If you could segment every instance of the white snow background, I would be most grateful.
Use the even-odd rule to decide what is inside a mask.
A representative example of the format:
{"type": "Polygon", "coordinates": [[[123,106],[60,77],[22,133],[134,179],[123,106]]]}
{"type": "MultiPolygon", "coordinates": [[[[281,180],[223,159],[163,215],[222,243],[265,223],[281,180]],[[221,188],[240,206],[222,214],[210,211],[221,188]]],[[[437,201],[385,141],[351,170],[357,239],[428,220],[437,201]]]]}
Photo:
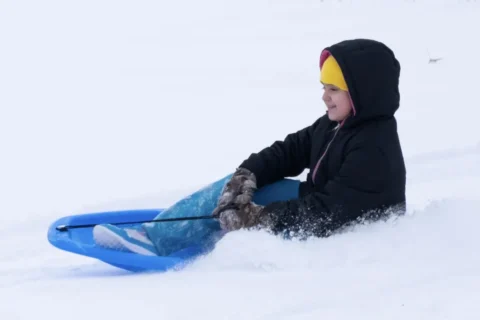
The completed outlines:
{"type": "Polygon", "coordinates": [[[162,1],[38,1],[0,0],[0,319],[355,319],[480,319],[480,138],[478,86],[480,70],[478,32],[480,28],[480,4],[475,1],[326,0],[162,1]],[[107,210],[164,207],[234,170],[245,157],[305,126],[324,113],[318,67],[319,51],[337,41],[360,37],[382,40],[394,50],[401,64],[401,106],[397,117],[408,173],[408,216],[394,221],[369,225],[326,239],[290,243],[261,232],[234,232],[225,237],[214,252],[182,271],[137,275],[91,259],[58,250],[49,244],[45,234],[50,223],[62,216],[107,210]],[[436,63],[429,63],[429,58],[443,58],[436,63]]]}

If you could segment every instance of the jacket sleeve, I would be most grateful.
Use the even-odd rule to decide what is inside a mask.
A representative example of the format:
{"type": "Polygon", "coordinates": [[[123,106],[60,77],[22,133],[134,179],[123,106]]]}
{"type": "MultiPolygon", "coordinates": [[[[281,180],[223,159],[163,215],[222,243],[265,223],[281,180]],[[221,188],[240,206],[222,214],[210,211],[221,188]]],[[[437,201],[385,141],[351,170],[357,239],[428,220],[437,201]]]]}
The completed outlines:
{"type": "Polygon", "coordinates": [[[384,190],[385,180],[388,176],[388,169],[387,160],[382,150],[374,145],[353,147],[347,153],[337,176],[328,182],[322,190],[313,192],[298,199],[273,203],[265,206],[265,212],[273,216],[275,221],[274,232],[281,232],[286,231],[305,235],[326,236],[346,223],[355,220],[362,212],[374,209],[376,205],[381,203],[382,194],[384,190]]]}
{"type": "Polygon", "coordinates": [[[276,141],[270,146],[257,153],[253,153],[239,166],[250,170],[255,174],[257,181],[257,187],[260,188],[265,185],[275,182],[286,177],[293,177],[302,173],[305,169],[309,167],[313,132],[324,116],[310,126],[291,134],[287,135],[283,141],[276,141]]]}

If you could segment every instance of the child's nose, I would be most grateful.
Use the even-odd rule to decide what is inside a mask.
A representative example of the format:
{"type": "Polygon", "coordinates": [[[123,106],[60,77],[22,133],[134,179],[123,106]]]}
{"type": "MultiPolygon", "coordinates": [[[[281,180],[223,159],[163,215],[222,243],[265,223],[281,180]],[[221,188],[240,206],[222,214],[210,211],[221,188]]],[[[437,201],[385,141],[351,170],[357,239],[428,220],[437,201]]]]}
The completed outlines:
{"type": "Polygon", "coordinates": [[[322,99],[326,102],[330,100],[330,96],[328,95],[326,91],[325,90],[322,96],[322,99]]]}

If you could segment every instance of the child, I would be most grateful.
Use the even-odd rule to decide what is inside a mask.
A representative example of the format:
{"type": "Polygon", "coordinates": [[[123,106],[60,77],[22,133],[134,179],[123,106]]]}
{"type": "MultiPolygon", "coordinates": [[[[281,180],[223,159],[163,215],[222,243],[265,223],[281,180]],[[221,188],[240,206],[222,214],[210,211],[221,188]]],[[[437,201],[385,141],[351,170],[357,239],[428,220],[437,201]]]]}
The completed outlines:
{"type": "Polygon", "coordinates": [[[340,42],[322,51],[320,58],[320,80],[324,87],[323,99],[327,109],[326,113],[311,125],[287,136],[284,140],[276,142],[245,160],[234,173],[172,206],[158,217],[176,217],[212,214],[215,219],[148,224],[131,229],[120,228],[110,225],[102,225],[94,228],[95,239],[99,245],[150,255],[167,255],[175,251],[200,242],[213,242],[225,232],[251,227],[268,229],[277,234],[325,237],[345,226],[361,219],[377,219],[391,212],[402,214],[406,209],[405,189],[406,171],[394,115],[398,108],[400,99],[399,88],[400,65],[390,48],[380,42],[366,39],[356,39],[340,42]],[[284,178],[299,176],[306,168],[310,169],[306,181],[302,182],[284,178]]]}

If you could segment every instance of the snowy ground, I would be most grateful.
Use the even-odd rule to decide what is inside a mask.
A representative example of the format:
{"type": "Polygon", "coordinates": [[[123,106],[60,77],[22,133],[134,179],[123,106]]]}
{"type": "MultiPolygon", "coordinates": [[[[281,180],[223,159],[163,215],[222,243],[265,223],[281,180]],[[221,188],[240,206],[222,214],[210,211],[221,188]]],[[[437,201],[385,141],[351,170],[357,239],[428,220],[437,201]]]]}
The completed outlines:
{"type": "Polygon", "coordinates": [[[480,312],[480,234],[478,230],[480,219],[480,136],[478,95],[480,4],[474,1],[372,1],[254,0],[227,2],[218,0],[190,1],[0,1],[0,244],[0,320],[63,317],[70,319],[130,318],[192,319],[478,319],[480,312]],[[408,170],[408,216],[399,220],[367,226],[327,239],[304,242],[285,242],[260,232],[235,232],[222,239],[215,252],[180,272],[136,276],[90,259],[59,251],[48,244],[45,233],[50,223],[61,216],[99,210],[162,207],[229,172],[249,154],[306,125],[324,112],[318,80],[318,56],[322,48],[345,38],[370,37],[386,42],[396,53],[402,65],[401,108],[397,117],[408,170]],[[248,118],[250,133],[228,129],[248,118]],[[429,65],[429,57],[444,59],[429,65]]]}

